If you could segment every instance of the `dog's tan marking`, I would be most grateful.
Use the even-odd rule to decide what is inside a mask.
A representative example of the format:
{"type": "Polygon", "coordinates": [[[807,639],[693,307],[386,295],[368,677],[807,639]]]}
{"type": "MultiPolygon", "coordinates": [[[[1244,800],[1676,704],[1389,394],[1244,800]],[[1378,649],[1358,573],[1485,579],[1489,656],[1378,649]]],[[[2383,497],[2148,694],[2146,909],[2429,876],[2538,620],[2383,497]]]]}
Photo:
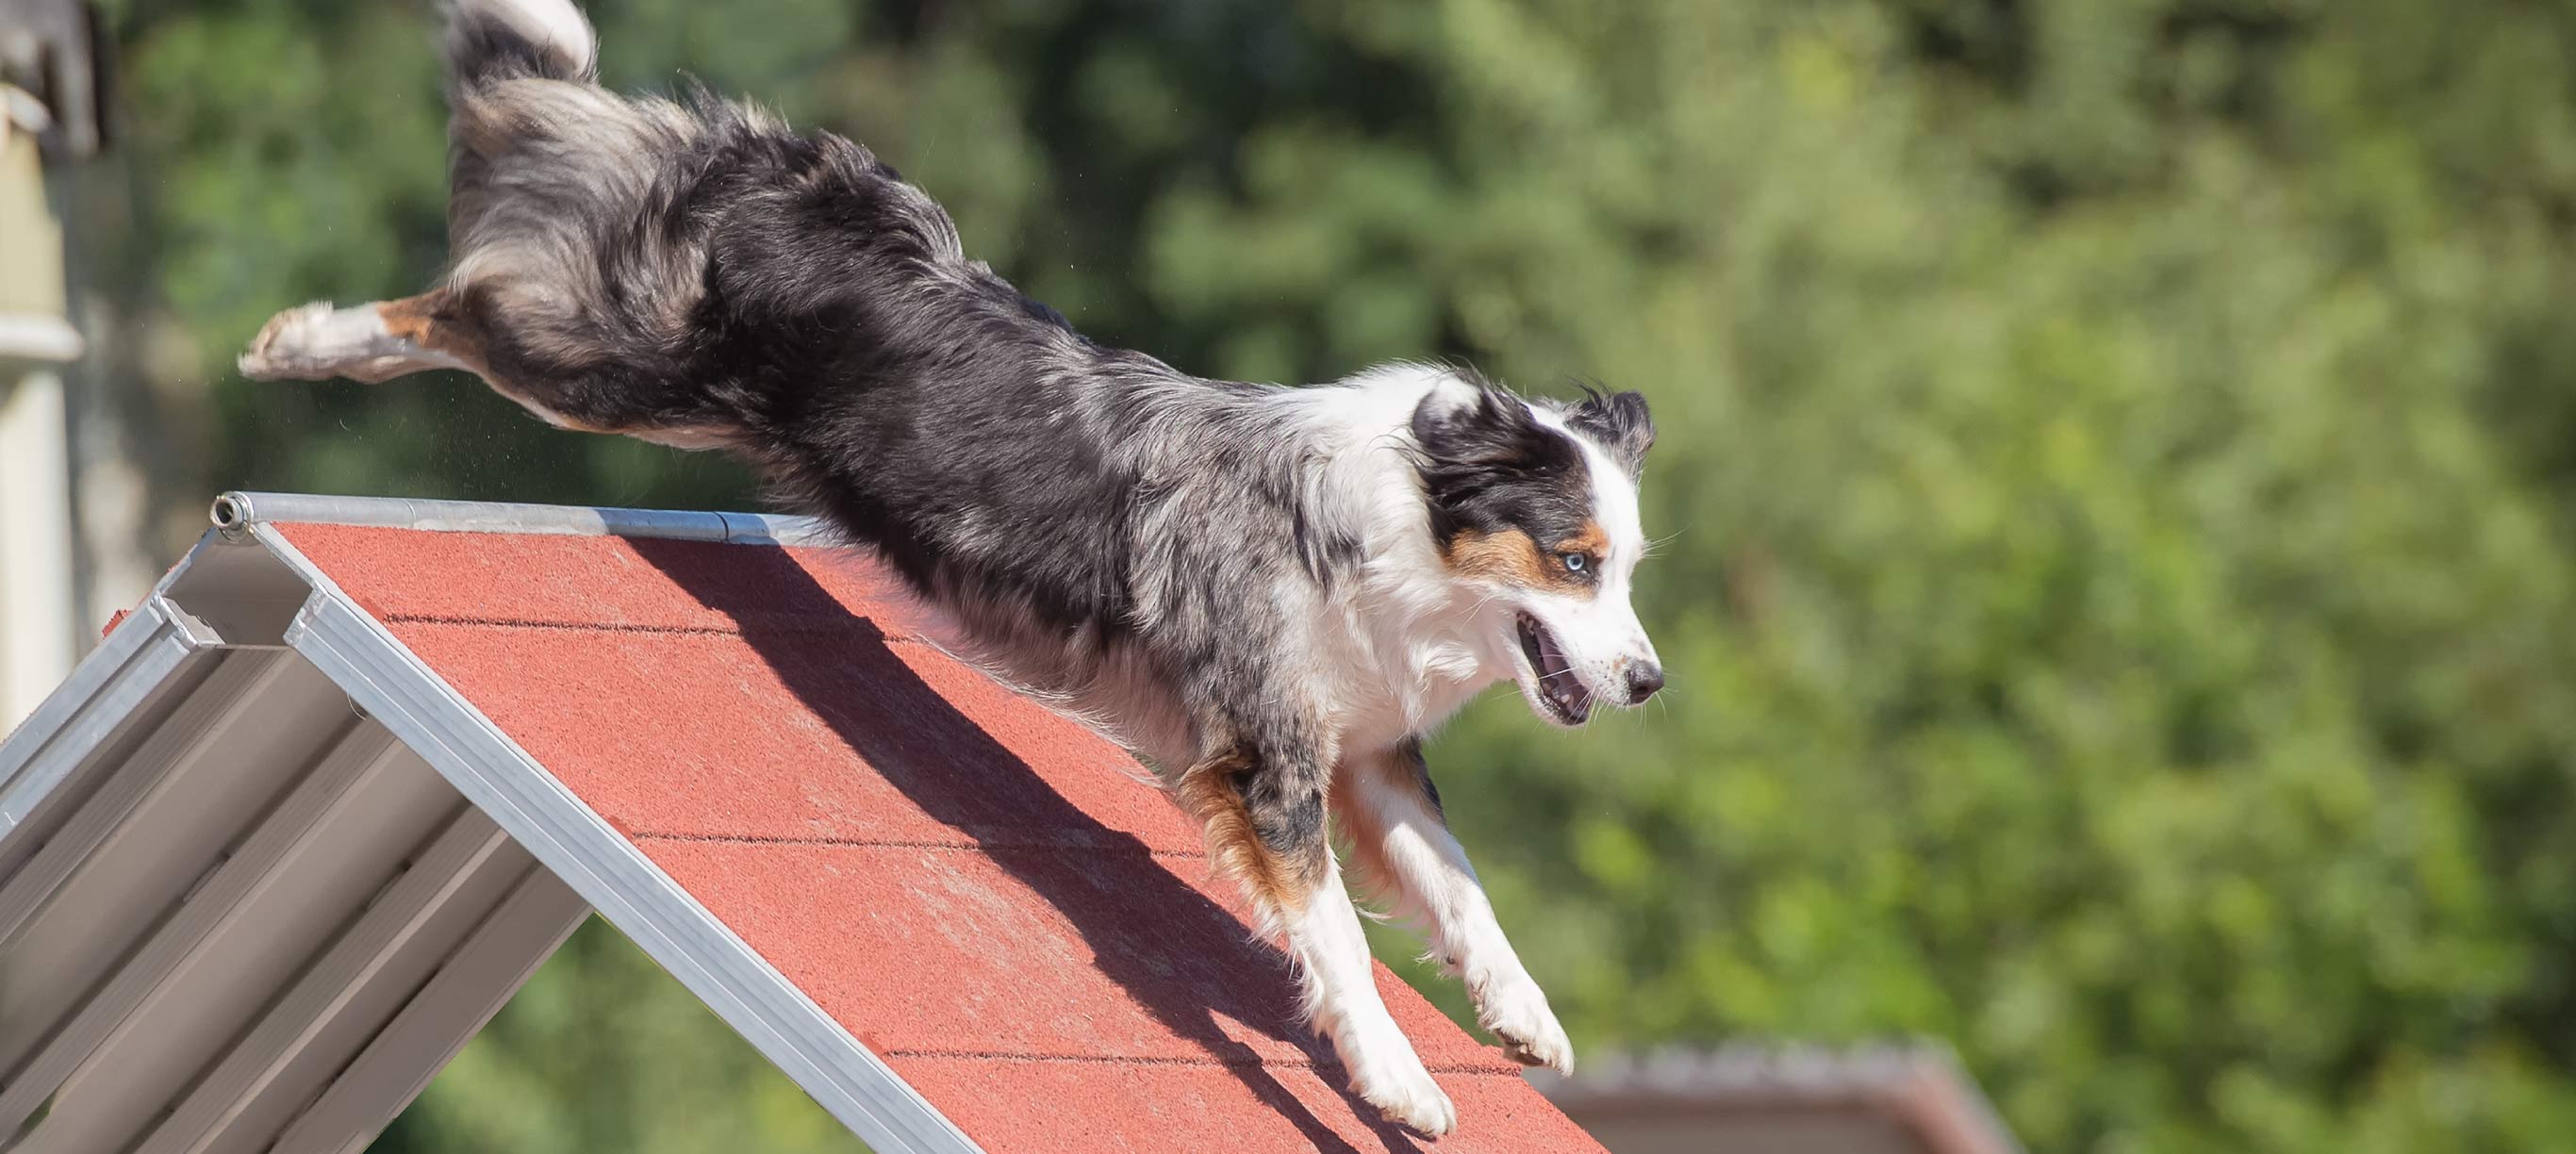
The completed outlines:
{"type": "Polygon", "coordinates": [[[1597,523],[1587,522],[1579,532],[1544,548],[1525,532],[1513,528],[1491,533],[1464,531],[1451,540],[1444,559],[1459,575],[1588,598],[1598,586],[1581,575],[1567,571],[1558,558],[1563,553],[1583,553],[1599,565],[1610,547],[1608,536],[1597,523]]]}
{"type": "Polygon", "coordinates": [[[487,375],[480,334],[457,312],[451,292],[443,288],[375,305],[378,316],[390,334],[421,348],[450,356],[470,367],[478,375],[487,375]]]}
{"type": "Polygon", "coordinates": [[[606,435],[634,433],[638,430],[603,427],[577,420],[544,405],[531,394],[489,371],[481,331],[458,305],[456,293],[447,287],[374,306],[388,331],[395,336],[463,363],[498,393],[530,410],[556,429],[606,435]]]}
{"type": "Polygon", "coordinates": [[[1244,884],[1255,901],[1282,919],[1293,919],[1304,912],[1308,897],[1321,882],[1321,868],[1330,860],[1319,853],[1312,861],[1285,857],[1274,851],[1257,835],[1235,779],[1254,767],[1251,758],[1232,750],[1196,763],[1181,775],[1174,792],[1182,808],[1201,823],[1206,846],[1217,869],[1244,884]]]}
{"type": "Polygon", "coordinates": [[[1578,552],[1586,554],[1597,563],[1606,558],[1610,548],[1610,539],[1605,530],[1596,522],[1587,521],[1579,532],[1556,543],[1552,552],[1578,552]]]}

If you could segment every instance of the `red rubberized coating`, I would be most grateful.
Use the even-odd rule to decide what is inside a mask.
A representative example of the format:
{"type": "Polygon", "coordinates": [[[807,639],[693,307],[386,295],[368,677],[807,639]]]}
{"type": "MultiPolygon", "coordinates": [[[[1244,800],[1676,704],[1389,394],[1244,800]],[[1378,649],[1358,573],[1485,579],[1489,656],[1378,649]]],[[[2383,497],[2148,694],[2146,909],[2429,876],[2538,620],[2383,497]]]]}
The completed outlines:
{"type": "Polygon", "coordinates": [[[1082,840],[1097,826],[1142,839],[1157,850],[1198,852],[1199,836],[1160,794],[1127,776],[1144,772],[1095,735],[1069,725],[914,640],[888,643],[870,630],[798,630],[754,642],[738,635],[470,625],[398,620],[395,633],[604,817],[627,833],[714,837],[1018,843],[1082,840]],[[1072,799],[1092,820],[1079,827],[1054,822],[1020,795],[1041,783],[1072,799]]]}
{"type": "Polygon", "coordinates": [[[853,613],[892,633],[908,636],[913,613],[877,564],[861,552],[574,535],[455,533],[316,524],[282,527],[300,552],[332,572],[331,558],[365,558],[365,580],[342,586],[364,608],[384,621],[416,619],[734,632],[750,626],[790,629],[803,625],[848,625],[853,613]]]}
{"type": "MultiPolygon", "coordinates": [[[[1277,948],[1252,940],[1231,886],[1212,879],[1195,830],[1113,745],[982,678],[915,638],[912,612],[878,568],[844,551],[632,539],[288,525],[284,535],[438,673],[988,1151],[1400,1151],[1432,1147],[1351,1097],[1330,1048],[1294,1020],[1292,981],[1277,948]]],[[[1520,1078],[1517,1067],[1457,1028],[1381,966],[1376,976],[1391,1009],[1461,1113],[1462,1131],[1435,1145],[1442,1152],[1600,1150],[1520,1078]]]]}
{"type": "MultiPolygon", "coordinates": [[[[1068,1054],[1139,1060],[1292,1063],[1332,1062],[1329,1047],[1289,1022],[1293,1008],[1284,959],[1246,934],[1231,887],[1210,879],[1205,858],[1155,856],[1132,842],[1120,850],[1068,853],[1053,847],[989,847],[980,852],[925,846],[744,844],[644,838],[639,843],[671,875],[749,940],[796,942],[779,967],[839,1020],[876,1022],[863,1039],[881,1052],[1068,1054]]],[[[1380,967],[1380,989],[1430,1067],[1517,1076],[1518,1067],[1459,1032],[1399,979],[1380,967]]]]}
{"type": "Polygon", "coordinates": [[[1205,1152],[1263,1154],[1311,1151],[1357,1154],[1426,1150],[1442,1154],[1599,1153],[1602,1148],[1515,1074],[1437,1075],[1459,1112],[1460,1129],[1435,1143],[1381,1121],[1354,1114],[1338,1068],[1153,1065],[1017,1059],[1004,1057],[936,1058],[894,1056],[889,1061],[904,1078],[989,1151],[1017,1154],[1093,1154],[1097,1152],[1205,1152]]]}

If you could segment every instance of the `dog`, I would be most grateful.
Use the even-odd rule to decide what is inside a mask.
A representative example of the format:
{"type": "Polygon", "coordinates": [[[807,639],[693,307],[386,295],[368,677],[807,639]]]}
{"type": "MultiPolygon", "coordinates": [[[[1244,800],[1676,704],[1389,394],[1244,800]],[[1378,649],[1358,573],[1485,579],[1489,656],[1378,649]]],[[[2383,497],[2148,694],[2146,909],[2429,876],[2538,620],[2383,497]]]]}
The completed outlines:
{"type": "Polygon", "coordinates": [[[1470,989],[1481,1023],[1517,1061],[1571,1071],[1573,1052],[1545,996],[1518,959],[1443,814],[1421,739],[1485,687],[1509,679],[1545,722],[1580,727],[1599,704],[1640,705],[1664,684],[1661,664],[1629,601],[1633,573],[1645,552],[1636,485],[1655,431],[1643,397],[1590,389],[1575,403],[1525,399],[1462,368],[1395,363],[1331,385],[1297,388],[1194,378],[1143,354],[1096,345],[964,252],[949,215],[858,143],[828,133],[796,134],[765,112],[696,90],[679,99],[619,97],[597,85],[595,34],[571,0],[454,0],[448,14],[451,270],[424,294],[341,309],[322,302],[279,313],[239,360],[251,378],[386,380],[422,370],[463,369],[556,427],[740,454],[795,507],[873,551],[948,623],[967,655],[1129,747],[1203,830],[1211,857],[1294,961],[1309,1021],[1331,1041],[1359,1096],[1392,1120],[1436,1136],[1454,1129],[1456,1112],[1379,999],[1361,926],[1326,830],[1337,819],[1362,882],[1425,930],[1433,957],[1470,989]]]}

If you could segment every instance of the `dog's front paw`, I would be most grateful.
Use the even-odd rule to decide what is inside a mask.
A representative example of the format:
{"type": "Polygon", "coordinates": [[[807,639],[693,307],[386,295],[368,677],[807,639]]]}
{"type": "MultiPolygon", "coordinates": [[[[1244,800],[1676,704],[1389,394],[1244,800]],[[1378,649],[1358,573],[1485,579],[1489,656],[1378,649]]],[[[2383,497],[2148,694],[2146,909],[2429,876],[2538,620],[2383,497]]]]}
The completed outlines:
{"type": "Polygon", "coordinates": [[[1419,1060],[1408,1048],[1401,1063],[1383,1063],[1384,1068],[1354,1074],[1355,1089],[1361,1098],[1377,1108],[1386,1119],[1435,1138],[1448,1134],[1456,1127],[1456,1109],[1419,1060]]]}
{"type": "Polygon", "coordinates": [[[1456,1128],[1456,1107],[1435,1082],[1412,1047],[1390,1020],[1380,1024],[1379,1030],[1353,1030],[1353,1036],[1338,1037],[1336,1048],[1353,1079],[1353,1091],[1391,1121],[1436,1138],[1456,1128]]]}
{"type": "Polygon", "coordinates": [[[1543,1066],[1569,1076],[1573,1070],[1572,1047],[1542,991],[1534,981],[1523,975],[1486,985],[1477,1000],[1480,1023],[1499,1040],[1506,1055],[1526,1066],[1543,1066]]]}

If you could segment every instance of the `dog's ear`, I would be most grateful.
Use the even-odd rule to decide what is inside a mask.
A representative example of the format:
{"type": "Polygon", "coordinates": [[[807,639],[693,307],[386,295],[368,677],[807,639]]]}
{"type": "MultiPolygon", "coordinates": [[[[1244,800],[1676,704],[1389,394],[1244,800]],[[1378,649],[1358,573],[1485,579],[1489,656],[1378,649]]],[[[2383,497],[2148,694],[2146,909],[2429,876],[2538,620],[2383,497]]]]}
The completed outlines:
{"type": "Polygon", "coordinates": [[[1526,505],[1531,496],[1563,489],[1565,478],[1581,469],[1580,448],[1566,433],[1541,423],[1527,402],[1494,385],[1474,382],[1438,387],[1417,406],[1410,427],[1418,447],[1417,470],[1424,484],[1433,532],[1443,546],[1462,530],[1496,531],[1508,526],[1513,509],[1526,505]]]}
{"type": "Polygon", "coordinates": [[[1633,479],[1641,473],[1645,456],[1655,441],[1656,432],[1647,402],[1641,394],[1633,391],[1609,393],[1587,385],[1585,399],[1566,412],[1566,418],[1569,425],[1593,439],[1607,449],[1633,479]]]}
{"type": "Polygon", "coordinates": [[[1495,484],[1562,473],[1580,465],[1579,451],[1562,434],[1541,424],[1527,403],[1496,386],[1477,383],[1437,388],[1416,407],[1410,427],[1422,453],[1424,475],[1436,504],[1446,491],[1483,489],[1495,484]]]}

